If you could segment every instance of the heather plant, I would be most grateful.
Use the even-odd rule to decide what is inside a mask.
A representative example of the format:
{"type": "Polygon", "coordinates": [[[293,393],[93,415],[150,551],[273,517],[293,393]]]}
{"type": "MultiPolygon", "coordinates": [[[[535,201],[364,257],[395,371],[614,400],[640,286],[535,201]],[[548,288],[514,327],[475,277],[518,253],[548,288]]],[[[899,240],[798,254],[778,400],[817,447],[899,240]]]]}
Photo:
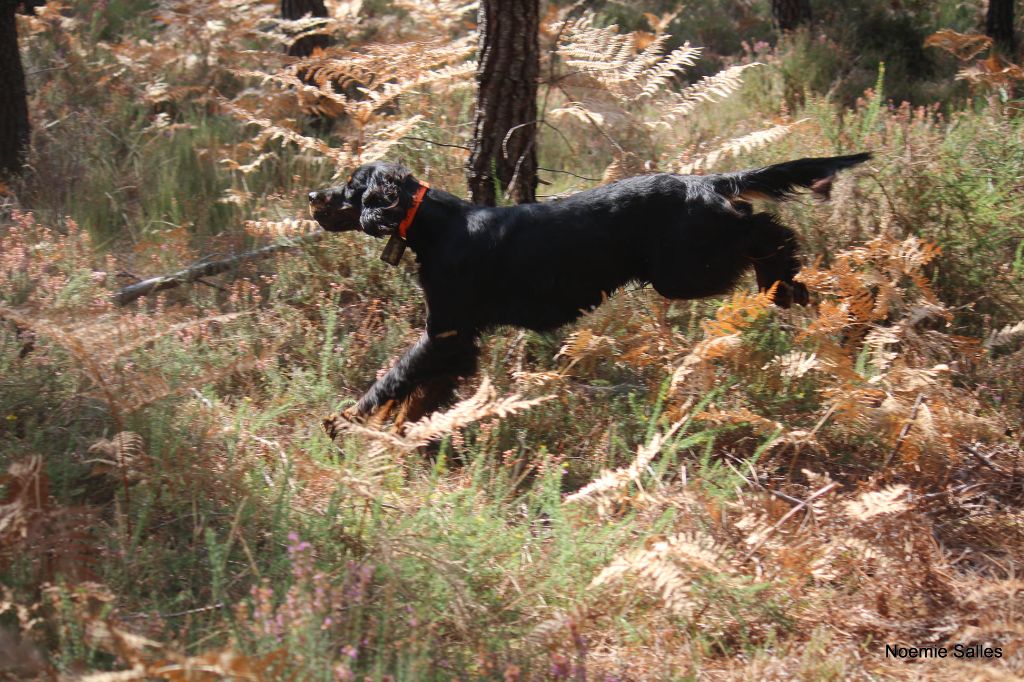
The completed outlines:
{"type": "Polygon", "coordinates": [[[373,566],[349,563],[343,575],[329,575],[317,569],[312,544],[300,540],[296,532],[288,535],[287,559],[290,565],[290,584],[280,594],[266,580],[252,587],[250,601],[239,603],[238,618],[242,641],[249,642],[248,647],[263,652],[282,652],[290,668],[301,674],[315,676],[323,669],[332,669],[334,680],[355,680],[352,668],[356,666],[364,640],[359,625],[366,596],[373,574],[373,566]]]}
{"type": "Polygon", "coordinates": [[[1021,675],[1020,587],[1012,566],[1021,553],[1022,294],[1020,221],[1021,129],[1008,100],[911,106],[889,100],[907,69],[863,63],[860,88],[845,104],[815,93],[830,78],[815,36],[804,48],[751,45],[742,80],[674,120],[665,102],[688,103],[681,77],[702,73],[702,60],[684,70],[685,16],[551,15],[545,34],[554,75],[539,152],[555,193],[650,169],[710,171],[871,148],[873,162],[837,181],[829,203],[798,201],[776,208],[800,231],[813,305],[782,312],[751,285],[724,299],[669,303],[644,287],[631,287],[557,334],[498,331],[485,340],[480,378],[451,409],[398,431],[385,424],[352,425],[333,443],[319,430],[320,417],[345,407],[423,328],[424,314],[411,263],[393,269],[378,260],[378,245],[355,234],[333,235],[121,307],[112,292],[140,278],[308,231],[303,193],[376,153],[403,159],[440,186],[459,192],[464,151],[466,141],[469,29],[457,3],[334,3],[326,25],[338,46],[301,62],[284,57],[275,7],[248,3],[51,3],[34,18],[20,18],[36,116],[32,171],[0,198],[0,674],[22,679],[76,676],[86,680],[201,679],[832,679],[901,677],[910,668],[879,653],[887,641],[1001,647],[1001,659],[923,660],[912,669],[922,680],[1021,675]]]}

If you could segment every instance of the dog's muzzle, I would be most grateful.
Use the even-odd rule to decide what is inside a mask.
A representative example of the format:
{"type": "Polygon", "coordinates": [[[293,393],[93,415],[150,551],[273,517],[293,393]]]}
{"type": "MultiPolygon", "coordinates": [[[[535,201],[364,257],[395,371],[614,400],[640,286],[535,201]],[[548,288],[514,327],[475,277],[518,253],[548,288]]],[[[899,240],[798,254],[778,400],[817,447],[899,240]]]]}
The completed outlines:
{"type": "Polygon", "coordinates": [[[312,191],[308,193],[309,209],[311,215],[326,231],[339,232],[359,229],[359,211],[356,206],[345,201],[341,193],[331,189],[312,191]]]}
{"type": "Polygon", "coordinates": [[[312,211],[322,210],[328,206],[328,197],[326,192],[322,191],[311,191],[308,195],[309,204],[312,211]]]}

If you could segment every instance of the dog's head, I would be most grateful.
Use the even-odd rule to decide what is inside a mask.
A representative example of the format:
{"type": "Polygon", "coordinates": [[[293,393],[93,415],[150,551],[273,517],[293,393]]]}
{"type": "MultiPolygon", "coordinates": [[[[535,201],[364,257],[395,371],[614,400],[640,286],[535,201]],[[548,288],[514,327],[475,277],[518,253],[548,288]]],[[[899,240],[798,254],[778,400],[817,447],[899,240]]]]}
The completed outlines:
{"type": "Polygon", "coordinates": [[[360,229],[373,237],[383,237],[394,233],[413,202],[413,195],[418,185],[410,170],[398,164],[375,162],[358,167],[345,185],[309,192],[310,210],[315,220],[327,231],[338,232],[360,229]]]}

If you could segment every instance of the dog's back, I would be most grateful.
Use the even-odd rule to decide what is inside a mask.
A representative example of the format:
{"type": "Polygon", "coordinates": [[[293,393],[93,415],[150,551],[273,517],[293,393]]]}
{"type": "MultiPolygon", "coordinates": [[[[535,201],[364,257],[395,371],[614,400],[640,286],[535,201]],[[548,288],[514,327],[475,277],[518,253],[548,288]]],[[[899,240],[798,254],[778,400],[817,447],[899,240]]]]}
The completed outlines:
{"type": "Polygon", "coordinates": [[[542,204],[468,209],[469,233],[460,238],[479,243],[462,245],[460,261],[441,269],[466,276],[478,328],[513,324],[539,330],[551,329],[571,321],[629,282],[653,285],[659,293],[671,298],[692,299],[728,292],[747,268],[754,267],[760,288],[767,289],[778,280],[777,302],[781,305],[807,302],[806,288],[792,281],[799,269],[796,235],[768,213],[754,213],[745,202],[753,198],[787,199],[801,186],[825,195],[836,172],[867,160],[868,153],[841,157],[803,159],[752,170],[705,176],[654,174],[629,178],[542,204]]]}

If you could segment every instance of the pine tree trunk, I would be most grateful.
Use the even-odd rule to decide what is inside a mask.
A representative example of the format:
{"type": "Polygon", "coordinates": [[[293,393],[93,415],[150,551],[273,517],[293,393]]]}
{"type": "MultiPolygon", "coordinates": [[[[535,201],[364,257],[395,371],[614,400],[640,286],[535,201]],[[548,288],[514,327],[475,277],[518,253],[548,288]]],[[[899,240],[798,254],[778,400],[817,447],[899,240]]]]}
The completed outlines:
{"type": "Polygon", "coordinates": [[[809,0],[772,0],[772,12],[773,20],[781,31],[792,31],[802,25],[810,23],[811,19],[811,11],[809,0]]]}
{"type": "Polygon", "coordinates": [[[536,198],[537,175],[536,130],[539,65],[539,0],[481,0],[479,11],[480,46],[478,52],[477,81],[478,85],[473,146],[467,172],[472,201],[477,204],[494,205],[496,201],[495,178],[515,203],[535,202],[536,198]]]}
{"type": "MultiPolygon", "coordinates": [[[[314,17],[327,17],[327,11],[323,0],[281,0],[281,15],[284,20],[298,20],[307,15],[314,17]]],[[[325,35],[302,36],[287,47],[287,54],[291,56],[304,57],[309,56],[317,48],[326,48],[330,43],[329,37],[325,35]]]]}
{"type": "Polygon", "coordinates": [[[18,45],[15,11],[18,3],[13,0],[0,0],[0,95],[0,168],[0,174],[20,174],[24,160],[30,133],[28,113],[26,82],[18,45]]]}
{"type": "Polygon", "coordinates": [[[986,17],[986,35],[993,39],[997,50],[1012,61],[1016,54],[1016,40],[1014,30],[1014,13],[1013,0],[990,0],[986,17]]]}

